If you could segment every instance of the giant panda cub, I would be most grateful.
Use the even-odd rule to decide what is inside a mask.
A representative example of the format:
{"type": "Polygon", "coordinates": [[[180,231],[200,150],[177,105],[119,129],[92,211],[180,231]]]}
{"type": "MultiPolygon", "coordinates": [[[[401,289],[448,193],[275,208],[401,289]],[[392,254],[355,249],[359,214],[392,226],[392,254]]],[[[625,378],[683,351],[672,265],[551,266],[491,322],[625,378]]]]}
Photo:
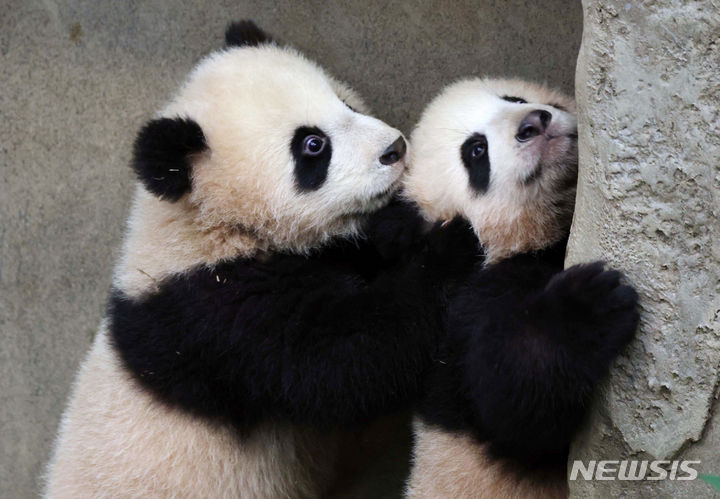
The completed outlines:
{"type": "Polygon", "coordinates": [[[538,85],[515,80],[470,79],[450,85],[427,107],[411,138],[412,143],[404,194],[418,204],[424,217],[432,222],[454,220],[445,226],[447,261],[475,261],[462,282],[448,291],[444,336],[433,364],[417,419],[413,466],[406,493],[412,498],[468,497],[566,497],[566,464],[569,444],[588,408],[594,387],[633,335],[638,321],[636,291],[620,282],[620,273],[604,270],[601,262],[562,268],[574,205],[577,176],[577,137],[574,100],[538,85]]]}
{"type": "Polygon", "coordinates": [[[108,312],[77,377],[47,474],[47,497],[315,497],[323,495],[332,481],[338,442],[343,429],[357,427],[409,404],[419,394],[420,372],[429,360],[431,338],[439,327],[420,264],[390,265],[382,271],[383,257],[350,243],[369,214],[389,202],[404,170],[405,141],[399,131],[366,114],[363,102],[349,89],[293,49],[277,45],[251,22],[232,24],[226,35],[227,47],[200,62],[169,106],[141,129],[135,141],[133,167],[139,179],[121,257],[114,274],[108,312]]]}

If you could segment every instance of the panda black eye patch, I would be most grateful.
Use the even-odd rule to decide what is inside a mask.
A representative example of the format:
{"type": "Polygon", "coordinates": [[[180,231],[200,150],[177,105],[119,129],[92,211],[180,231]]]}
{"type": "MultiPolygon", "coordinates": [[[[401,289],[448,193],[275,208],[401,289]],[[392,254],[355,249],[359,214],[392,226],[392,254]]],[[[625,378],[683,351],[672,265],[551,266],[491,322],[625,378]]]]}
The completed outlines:
{"type": "Polygon", "coordinates": [[[301,191],[311,191],[319,189],[326,179],[332,154],[332,148],[330,139],[323,131],[316,127],[303,126],[296,128],[290,147],[295,162],[294,175],[297,189],[301,191]]]}
{"type": "Polygon", "coordinates": [[[528,103],[528,101],[520,97],[510,96],[505,95],[505,96],[500,97],[507,102],[524,104],[528,103]]]}
{"type": "Polygon", "coordinates": [[[472,135],[462,144],[460,152],[462,161],[468,172],[470,185],[477,193],[483,193],[487,191],[489,185],[490,175],[490,163],[488,151],[488,142],[486,136],[478,133],[472,135]]]}

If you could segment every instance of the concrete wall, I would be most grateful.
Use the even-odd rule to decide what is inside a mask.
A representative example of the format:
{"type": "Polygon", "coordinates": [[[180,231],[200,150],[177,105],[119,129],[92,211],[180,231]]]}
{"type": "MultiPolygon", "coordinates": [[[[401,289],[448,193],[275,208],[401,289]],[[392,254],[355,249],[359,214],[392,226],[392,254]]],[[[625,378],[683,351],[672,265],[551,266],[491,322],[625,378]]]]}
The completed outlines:
{"type": "MultiPolygon", "coordinates": [[[[720,386],[720,134],[720,6],[717,1],[658,0],[650,2],[583,0],[585,23],[576,83],[579,108],[581,164],[578,197],[569,254],[569,263],[603,258],[624,271],[641,293],[643,317],[639,337],[616,365],[586,429],[573,450],[572,459],[702,460],[696,467],[701,473],[720,475],[720,427],[718,393],[720,386]]],[[[659,482],[573,481],[570,488],[576,497],[719,497],[720,493],[702,481],[666,481],[659,482]]]]}
{"type": "Polygon", "coordinates": [[[224,27],[229,20],[250,17],[272,33],[295,45],[356,87],[366,97],[378,116],[408,132],[425,104],[445,83],[468,74],[515,75],[547,82],[571,92],[582,24],[581,4],[565,0],[453,1],[339,2],[282,0],[273,2],[225,1],[212,2],[140,1],[0,0],[0,368],[0,496],[29,498],[36,490],[37,478],[45,463],[76,367],[87,348],[103,312],[112,264],[117,256],[133,181],[127,163],[134,133],[172,93],[201,56],[221,46],[224,27]]]}

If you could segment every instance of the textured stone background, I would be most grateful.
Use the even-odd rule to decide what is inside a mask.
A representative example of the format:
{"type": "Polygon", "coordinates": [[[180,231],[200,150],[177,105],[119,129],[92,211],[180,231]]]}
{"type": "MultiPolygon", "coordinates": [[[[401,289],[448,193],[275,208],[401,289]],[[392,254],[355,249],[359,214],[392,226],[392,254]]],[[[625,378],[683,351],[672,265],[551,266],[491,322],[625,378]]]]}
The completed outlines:
{"type": "MultiPolygon", "coordinates": [[[[578,199],[568,261],[574,262],[603,258],[624,271],[641,293],[643,318],[639,337],[615,367],[597,411],[575,446],[571,459],[700,459],[699,472],[720,475],[720,423],[718,395],[720,384],[720,129],[720,3],[713,1],[660,0],[649,2],[583,0],[585,25],[576,83],[580,117],[581,168],[578,199]]],[[[650,482],[571,481],[575,497],[720,497],[710,486],[699,480],[650,482]]]]}
{"type": "Polygon", "coordinates": [[[270,32],[295,45],[356,87],[382,118],[408,132],[425,104],[446,82],[469,74],[516,75],[547,82],[572,92],[575,62],[583,25],[580,2],[549,0],[391,2],[344,0],[335,2],[282,0],[273,2],[134,1],[0,0],[0,339],[0,497],[32,497],[45,461],[77,366],[102,316],[111,270],[121,238],[133,181],[127,164],[133,134],[174,91],[199,58],[220,46],[227,21],[251,16],[270,32]]]}

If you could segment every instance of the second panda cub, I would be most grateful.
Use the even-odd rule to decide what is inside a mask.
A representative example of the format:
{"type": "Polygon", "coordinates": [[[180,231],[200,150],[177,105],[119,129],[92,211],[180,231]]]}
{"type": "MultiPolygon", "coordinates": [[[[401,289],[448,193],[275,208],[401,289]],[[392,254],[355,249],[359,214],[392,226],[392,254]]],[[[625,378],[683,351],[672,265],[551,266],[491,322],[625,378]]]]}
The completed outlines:
{"type": "Polygon", "coordinates": [[[443,229],[434,231],[453,266],[466,261],[470,270],[448,294],[443,338],[431,372],[417,422],[414,464],[407,492],[410,497],[561,497],[567,495],[565,470],[569,444],[588,408],[593,389],[634,333],[638,320],[636,292],[629,286],[621,285],[619,272],[604,270],[601,262],[563,268],[565,248],[573,212],[577,177],[577,129],[574,100],[540,86],[520,81],[470,79],[449,86],[428,106],[413,134],[404,194],[418,204],[424,217],[431,222],[454,220],[443,229]]]}

